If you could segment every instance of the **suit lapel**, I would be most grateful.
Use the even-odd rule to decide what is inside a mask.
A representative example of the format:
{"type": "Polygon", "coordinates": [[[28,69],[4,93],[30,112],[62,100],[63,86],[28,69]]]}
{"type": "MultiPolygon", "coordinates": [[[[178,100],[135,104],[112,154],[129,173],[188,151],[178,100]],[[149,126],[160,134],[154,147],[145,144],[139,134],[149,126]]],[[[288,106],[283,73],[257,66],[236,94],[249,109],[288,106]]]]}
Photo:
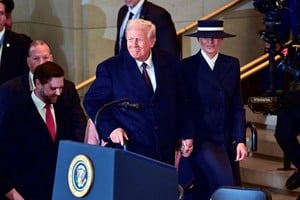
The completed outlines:
{"type": "Polygon", "coordinates": [[[226,77],[227,73],[229,73],[231,68],[230,60],[226,59],[223,54],[219,54],[217,61],[216,59],[215,67],[214,71],[217,76],[218,79],[221,83],[226,77]]]}
{"type": "Polygon", "coordinates": [[[123,74],[125,75],[124,80],[128,81],[129,79],[130,88],[136,88],[137,93],[141,93],[141,91],[146,94],[147,92],[148,96],[152,96],[152,93],[150,92],[148,87],[137,65],[135,60],[130,56],[128,51],[127,51],[125,52],[124,53],[124,66],[125,70],[123,69],[121,69],[123,74]]]}
{"type": "Polygon", "coordinates": [[[221,86],[217,76],[215,72],[211,70],[208,64],[200,52],[196,55],[196,59],[194,60],[194,64],[193,64],[197,69],[195,70],[198,70],[193,73],[198,74],[198,77],[201,77],[202,80],[206,81],[210,84],[218,88],[222,87],[221,86]]]}
{"type": "MultiPolygon", "coordinates": [[[[25,100],[25,102],[28,102],[28,106],[26,106],[22,105],[23,108],[27,110],[24,113],[30,114],[30,118],[28,115],[28,119],[32,122],[27,122],[31,125],[33,125],[37,127],[35,128],[39,130],[43,130],[45,131],[41,131],[46,134],[47,132],[47,135],[42,136],[44,137],[48,137],[50,141],[51,139],[51,137],[46,124],[44,120],[42,118],[38,110],[31,97],[31,95],[30,95],[25,98],[27,98],[30,100],[25,100]]],[[[41,134],[40,132],[39,134],[41,134]]]]}
{"type": "Polygon", "coordinates": [[[10,49],[6,44],[11,43],[9,42],[11,39],[10,32],[6,30],[5,31],[4,36],[4,40],[2,45],[2,49],[1,62],[1,66],[3,65],[2,63],[6,63],[8,62],[7,59],[8,58],[10,57],[8,55],[12,54],[10,52],[11,47],[10,49]]]}
{"type": "Polygon", "coordinates": [[[162,84],[164,81],[163,77],[167,77],[169,76],[165,74],[165,70],[163,70],[167,67],[165,62],[160,58],[159,54],[154,51],[156,50],[153,50],[152,53],[152,58],[154,66],[156,81],[156,89],[154,95],[155,98],[158,95],[161,88],[162,84]]]}
{"type": "Polygon", "coordinates": [[[140,17],[138,18],[142,19],[146,19],[145,16],[147,16],[147,12],[148,8],[147,1],[145,0],[142,6],[141,13],[140,12],[140,17]]]}

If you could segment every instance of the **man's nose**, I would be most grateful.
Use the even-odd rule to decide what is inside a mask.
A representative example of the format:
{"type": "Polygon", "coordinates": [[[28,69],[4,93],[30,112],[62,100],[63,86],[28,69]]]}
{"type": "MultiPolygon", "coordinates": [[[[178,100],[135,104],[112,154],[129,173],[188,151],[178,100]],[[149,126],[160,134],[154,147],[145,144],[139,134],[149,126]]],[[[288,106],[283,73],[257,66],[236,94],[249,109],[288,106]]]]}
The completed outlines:
{"type": "Polygon", "coordinates": [[[62,88],[58,88],[56,89],[55,90],[55,94],[58,96],[60,96],[62,92],[62,88]]]}

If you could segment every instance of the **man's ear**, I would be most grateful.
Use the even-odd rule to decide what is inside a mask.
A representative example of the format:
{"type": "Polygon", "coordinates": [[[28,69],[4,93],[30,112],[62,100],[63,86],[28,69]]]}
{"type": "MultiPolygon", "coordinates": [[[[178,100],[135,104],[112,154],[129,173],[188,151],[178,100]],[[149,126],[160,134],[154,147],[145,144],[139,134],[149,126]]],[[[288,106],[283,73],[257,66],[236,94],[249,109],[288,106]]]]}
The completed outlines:
{"type": "Polygon", "coordinates": [[[38,80],[40,79],[35,79],[35,81],[34,82],[36,87],[41,86],[42,85],[40,81],[38,80]]]}
{"type": "Polygon", "coordinates": [[[156,40],[154,37],[152,40],[151,38],[151,48],[153,48],[155,44],[156,40]]]}

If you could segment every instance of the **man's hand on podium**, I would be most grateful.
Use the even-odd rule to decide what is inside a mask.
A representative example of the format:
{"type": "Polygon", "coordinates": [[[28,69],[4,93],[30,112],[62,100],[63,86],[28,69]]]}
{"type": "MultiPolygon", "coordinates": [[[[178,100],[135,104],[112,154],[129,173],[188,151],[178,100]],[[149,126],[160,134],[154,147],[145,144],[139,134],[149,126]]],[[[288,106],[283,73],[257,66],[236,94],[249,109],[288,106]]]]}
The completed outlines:
{"type": "Polygon", "coordinates": [[[123,145],[127,143],[126,142],[128,139],[128,137],[125,131],[121,128],[116,128],[118,129],[113,130],[110,135],[110,140],[114,143],[118,143],[122,145],[123,146],[125,146],[123,145]]]}

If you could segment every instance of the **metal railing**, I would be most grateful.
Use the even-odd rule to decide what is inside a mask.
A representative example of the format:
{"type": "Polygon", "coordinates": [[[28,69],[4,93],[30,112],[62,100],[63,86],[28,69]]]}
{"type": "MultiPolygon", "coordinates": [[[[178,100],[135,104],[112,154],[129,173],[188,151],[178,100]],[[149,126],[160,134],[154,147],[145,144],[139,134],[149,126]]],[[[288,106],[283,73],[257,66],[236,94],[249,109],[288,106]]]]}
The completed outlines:
{"type": "MultiPolygon", "coordinates": [[[[269,54],[267,53],[256,59],[241,67],[240,72],[241,70],[241,74],[240,76],[241,80],[243,80],[249,76],[256,73],[257,72],[269,66],[269,59],[268,61],[269,54]]],[[[277,55],[275,57],[275,61],[277,61],[281,59],[281,56],[277,55]]]]}

